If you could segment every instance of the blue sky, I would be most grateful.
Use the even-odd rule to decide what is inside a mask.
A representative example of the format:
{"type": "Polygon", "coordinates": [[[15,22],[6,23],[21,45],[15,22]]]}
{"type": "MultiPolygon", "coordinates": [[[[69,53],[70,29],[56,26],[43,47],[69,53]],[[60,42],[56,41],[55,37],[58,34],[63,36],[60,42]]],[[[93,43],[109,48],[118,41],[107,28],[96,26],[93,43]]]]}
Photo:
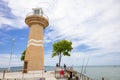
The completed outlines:
{"type": "Polygon", "coordinates": [[[73,45],[73,49],[71,53],[71,57],[63,57],[62,64],[66,63],[68,65],[82,65],[83,58],[85,57],[87,62],[87,58],[90,57],[88,65],[120,65],[120,1],[118,0],[90,0],[92,1],[86,0],[35,0],[37,1],[31,0],[19,0],[7,0],[0,0],[0,67],[6,67],[8,66],[9,58],[11,50],[12,39],[15,39],[14,43],[14,47],[11,66],[18,66],[23,64],[24,63],[20,61],[20,57],[22,52],[26,47],[29,33],[29,28],[24,22],[26,15],[30,12],[32,12],[32,8],[41,7],[42,7],[44,12],[49,18],[49,25],[44,31],[44,37],[45,59],[45,65],[55,65],[58,61],[58,57],[52,58],[51,59],[52,48],[52,44],[57,41],[64,39],[66,39],[72,41],[73,45]]]}

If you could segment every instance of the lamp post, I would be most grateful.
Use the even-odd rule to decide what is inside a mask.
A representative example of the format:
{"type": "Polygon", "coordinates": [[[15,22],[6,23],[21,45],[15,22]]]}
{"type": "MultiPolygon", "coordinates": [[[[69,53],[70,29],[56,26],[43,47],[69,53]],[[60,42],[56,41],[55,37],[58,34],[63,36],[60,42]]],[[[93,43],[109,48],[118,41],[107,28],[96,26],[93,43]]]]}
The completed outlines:
{"type": "Polygon", "coordinates": [[[10,56],[9,62],[8,71],[10,71],[10,69],[12,57],[13,52],[14,44],[15,39],[12,39],[11,51],[10,56]]]}

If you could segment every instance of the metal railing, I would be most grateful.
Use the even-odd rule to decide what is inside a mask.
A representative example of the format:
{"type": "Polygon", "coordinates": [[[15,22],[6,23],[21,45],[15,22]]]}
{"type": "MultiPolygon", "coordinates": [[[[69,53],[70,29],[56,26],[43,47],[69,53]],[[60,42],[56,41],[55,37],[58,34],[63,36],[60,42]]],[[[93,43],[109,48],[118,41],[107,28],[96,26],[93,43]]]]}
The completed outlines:
{"type": "Polygon", "coordinates": [[[93,79],[84,74],[80,73],[78,73],[79,79],[82,80],[93,80],[93,79]]]}
{"type": "Polygon", "coordinates": [[[60,70],[63,68],[59,67],[56,67],[55,70],[55,78],[60,79],[58,80],[65,79],[63,80],[68,80],[68,77],[67,79],[69,72],[72,72],[71,76],[73,77],[69,80],[94,80],[85,74],[81,73],[80,73],[76,71],[72,68],[67,67],[67,70],[66,68],[65,73],[67,73],[67,75],[64,74],[64,78],[61,78],[60,75],[60,70]],[[76,79],[73,79],[74,76],[76,79]]]}
{"type": "Polygon", "coordinates": [[[31,12],[27,14],[26,17],[33,16],[31,15],[41,16],[48,20],[49,20],[48,16],[47,16],[44,14],[34,14],[34,12],[31,12]]]}

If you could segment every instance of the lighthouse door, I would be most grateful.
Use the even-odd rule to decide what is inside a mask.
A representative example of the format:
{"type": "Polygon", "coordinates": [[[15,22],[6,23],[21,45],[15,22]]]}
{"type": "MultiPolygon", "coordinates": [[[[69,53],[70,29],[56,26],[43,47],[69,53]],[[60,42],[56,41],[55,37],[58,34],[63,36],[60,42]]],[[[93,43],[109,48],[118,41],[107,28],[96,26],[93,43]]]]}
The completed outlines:
{"type": "Polygon", "coordinates": [[[23,73],[27,73],[27,69],[28,63],[26,60],[24,63],[24,68],[23,73]]]}

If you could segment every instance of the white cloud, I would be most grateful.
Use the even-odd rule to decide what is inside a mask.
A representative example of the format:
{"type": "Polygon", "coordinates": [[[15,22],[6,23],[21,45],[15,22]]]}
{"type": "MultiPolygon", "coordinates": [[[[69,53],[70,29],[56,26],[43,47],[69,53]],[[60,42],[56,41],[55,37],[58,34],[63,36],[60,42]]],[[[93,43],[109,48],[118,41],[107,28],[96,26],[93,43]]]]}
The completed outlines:
{"type": "MultiPolygon", "coordinates": [[[[7,67],[8,69],[9,66],[10,54],[6,53],[8,54],[4,53],[2,54],[0,54],[0,67],[7,67]]],[[[13,54],[12,57],[10,66],[12,67],[13,66],[22,66],[23,64],[24,63],[20,60],[20,56],[22,55],[18,54],[13,54]]]]}
{"type": "MultiPolygon", "coordinates": [[[[65,64],[68,66],[76,65],[79,66],[77,65],[82,65],[83,58],[85,55],[83,54],[80,55],[79,53],[72,53],[70,57],[68,56],[63,56],[61,61],[61,65],[62,67],[64,63],[65,64]],[[79,60],[79,64],[78,62],[79,60]]],[[[55,66],[57,62],[58,64],[59,60],[58,61],[59,57],[57,56],[52,58],[51,53],[49,54],[45,54],[45,65],[48,65],[55,66]]],[[[86,56],[87,59],[88,55],[86,55],[86,56]]]]}
{"type": "MultiPolygon", "coordinates": [[[[94,53],[93,51],[93,54],[87,54],[80,52],[76,53],[71,53],[71,56],[70,57],[64,56],[62,58],[61,65],[62,67],[64,63],[65,64],[68,66],[79,66],[83,65],[84,56],[85,58],[84,67],[87,63],[87,59],[88,61],[88,65],[118,65],[120,60],[119,57],[119,53],[117,54],[113,54],[115,53],[111,54],[107,55],[108,54],[101,55],[101,53],[95,53],[97,52],[94,53]],[[89,61],[88,59],[89,57],[89,61]]],[[[45,54],[45,65],[50,65],[55,66],[56,64],[57,62],[58,64],[58,56],[57,56],[53,58],[51,58],[51,54],[47,54],[46,56],[45,54]]]]}
{"type": "MultiPolygon", "coordinates": [[[[16,0],[10,0],[8,4],[9,7],[11,8],[12,12],[17,18],[16,20],[9,20],[3,17],[1,17],[2,21],[0,24],[8,22],[7,23],[8,25],[12,25],[15,28],[24,28],[25,26],[24,20],[26,16],[27,13],[31,12],[31,8],[38,7],[43,7],[44,11],[49,17],[50,26],[54,31],[46,33],[45,34],[45,42],[48,43],[56,40],[65,39],[71,40],[73,42],[73,46],[74,48],[78,48],[81,44],[85,44],[89,46],[91,47],[89,48],[96,48],[100,50],[96,50],[92,53],[90,50],[90,52],[86,52],[87,54],[91,53],[94,54],[93,56],[97,55],[101,55],[113,53],[120,52],[120,42],[119,44],[120,38],[120,14],[120,2],[117,2],[117,0],[90,0],[92,1],[86,0],[36,0],[38,1],[30,0],[31,1],[25,0],[16,0]]],[[[47,59],[50,59],[45,63],[50,63],[48,62],[49,60],[51,61],[50,55],[46,55],[48,56],[47,59]]],[[[76,55],[79,53],[75,52],[73,53],[76,55]]],[[[73,57],[75,60],[77,56],[73,56],[73,57]]],[[[79,54],[85,54],[80,52],[79,54]]]]}

